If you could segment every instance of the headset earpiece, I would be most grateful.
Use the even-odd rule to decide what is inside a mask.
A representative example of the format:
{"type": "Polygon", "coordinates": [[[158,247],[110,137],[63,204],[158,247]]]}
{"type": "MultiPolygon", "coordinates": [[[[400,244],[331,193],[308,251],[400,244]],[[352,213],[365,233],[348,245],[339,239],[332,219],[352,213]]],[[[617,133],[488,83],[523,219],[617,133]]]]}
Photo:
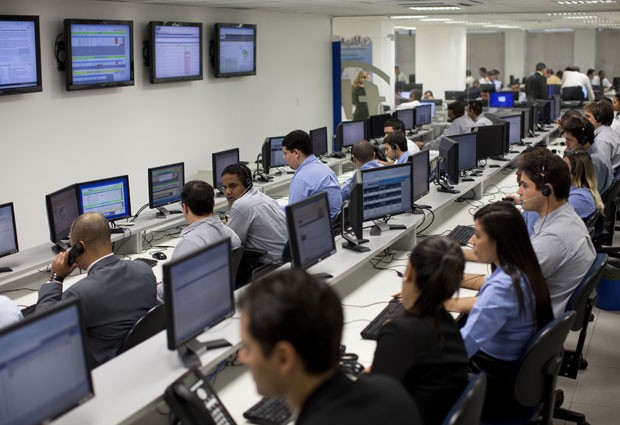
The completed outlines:
{"type": "Polygon", "coordinates": [[[244,186],[246,189],[250,189],[253,185],[252,175],[250,169],[246,166],[244,164],[240,164],[240,166],[243,171],[243,173],[245,177],[244,186]]]}
{"type": "Polygon", "coordinates": [[[545,167],[543,162],[541,169],[541,171],[539,174],[542,180],[540,186],[541,194],[546,197],[550,196],[552,192],[551,188],[548,185],[546,181],[545,167]]]}
{"type": "Polygon", "coordinates": [[[599,106],[599,105],[598,101],[595,105],[594,116],[595,120],[599,123],[601,123],[602,119],[599,106]]]}

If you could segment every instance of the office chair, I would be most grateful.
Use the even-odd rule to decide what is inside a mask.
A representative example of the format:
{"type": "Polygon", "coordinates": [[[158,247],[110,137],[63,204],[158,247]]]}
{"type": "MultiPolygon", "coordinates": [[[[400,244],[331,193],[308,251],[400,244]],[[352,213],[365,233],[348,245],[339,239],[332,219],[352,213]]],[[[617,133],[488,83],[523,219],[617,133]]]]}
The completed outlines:
{"type": "Polygon", "coordinates": [[[583,220],[591,239],[593,239],[595,235],[596,228],[596,224],[600,219],[602,215],[602,211],[601,211],[597,209],[591,215],[584,219],[583,220]]]}
{"type": "Polygon", "coordinates": [[[618,208],[618,199],[620,192],[620,179],[617,179],[601,196],[602,200],[605,206],[603,215],[600,217],[595,226],[595,234],[593,242],[597,252],[603,252],[611,256],[620,258],[620,247],[612,247],[616,221],[616,215],[618,208]],[[605,246],[609,248],[603,248],[605,246]]]}
{"type": "Polygon", "coordinates": [[[448,413],[442,423],[442,425],[476,425],[480,424],[480,419],[485,397],[487,379],[485,372],[473,375],[470,379],[468,384],[462,394],[448,413]]]}
{"type": "Polygon", "coordinates": [[[563,313],[557,318],[546,325],[531,338],[524,352],[518,361],[518,368],[515,380],[515,398],[519,404],[525,408],[534,408],[542,404],[542,407],[538,413],[541,425],[551,425],[555,402],[555,389],[557,378],[562,362],[563,345],[577,315],[573,310],[563,313]]]}
{"type": "Polygon", "coordinates": [[[235,290],[245,285],[253,280],[254,274],[263,268],[271,265],[263,265],[259,260],[263,255],[267,254],[267,250],[258,249],[244,248],[236,276],[235,285],[235,290]]]}
{"type": "Polygon", "coordinates": [[[137,321],[125,337],[119,348],[118,354],[123,353],[165,329],[165,304],[158,304],[150,309],[146,314],[137,321]]]}
{"type": "Polygon", "coordinates": [[[232,276],[233,282],[237,282],[237,278],[242,259],[244,252],[244,247],[241,246],[233,249],[232,252],[231,260],[232,276]]]}

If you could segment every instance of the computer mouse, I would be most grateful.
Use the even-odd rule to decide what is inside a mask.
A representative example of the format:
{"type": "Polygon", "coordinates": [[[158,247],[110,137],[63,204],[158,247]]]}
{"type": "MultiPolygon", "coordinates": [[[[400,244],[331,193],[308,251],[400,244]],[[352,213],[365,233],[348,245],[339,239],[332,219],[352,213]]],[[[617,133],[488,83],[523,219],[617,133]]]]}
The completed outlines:
{"type": "Polygon", "coordinates": [[[152,256],[153,258],[159,260],[166,260],[167,258],[166,254],[163,252],[156,252],[152,254],[152,256]]]}

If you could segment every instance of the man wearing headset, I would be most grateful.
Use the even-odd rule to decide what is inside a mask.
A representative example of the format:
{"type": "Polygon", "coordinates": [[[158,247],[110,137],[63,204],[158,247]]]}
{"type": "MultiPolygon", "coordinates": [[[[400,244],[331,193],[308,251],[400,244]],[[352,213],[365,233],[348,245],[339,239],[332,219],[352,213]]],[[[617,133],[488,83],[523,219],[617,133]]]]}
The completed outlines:
{"type": "Polygon", "coordinates": [[[266,195],[253,186],[251,171],[248,167],[242,164],[233,164],[226,167],[221,174],[224,191],[230,207],[230,215],[228,221],[228,225],[239,237],[243,246],[247,248],[258,249],[268,251],[265,255],[260,258],[260,262],[266,264],[281,261],[282,252],[288,238],[285,214],[275,200],[266,195]]]}
{"type": "Polygon", "coordinates": [[[620,139],[616,133],[611,127],[614,119],[614,113],[613,106],[610,102],[602,101],[593,101],[588,103],[584,107],[584,117],[594,126],[594,140],[597,147],[603,154],[609,158],[613,171],[615,176],[620,168],[620,139]]]}
{"type": "Polygon", "coordinates": [[[396,162],[394,164],[401,164],[407,162],[410,155],[407,146],[407,140],[405,134],[401,131],[394,131],[386,136],[383,140],[385,148],[386,157],[396,162]]]}
{"type": "MultiPolygon", "coordinates": [[[[369,141],[364,140],[354,144],[351,151],[351,160],[357,169],[362,170],[376,168],[382,166],[375,158],[375,154],[373,146],[369,141]]],[[[345,181],[341,187],[341,194],[343,202],[350,198],[351,185],[354,175],[353,175],[345,181]]]]}

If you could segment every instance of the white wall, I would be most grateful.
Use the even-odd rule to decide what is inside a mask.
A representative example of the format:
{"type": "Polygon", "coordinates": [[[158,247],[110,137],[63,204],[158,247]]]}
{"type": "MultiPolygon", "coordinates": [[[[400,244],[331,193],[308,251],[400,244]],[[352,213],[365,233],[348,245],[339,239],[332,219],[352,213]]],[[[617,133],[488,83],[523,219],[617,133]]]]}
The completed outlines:
{"type": "Polygon", "coordinates": [[[580,67],[581,71],[585,74],[589,68],[595,68],[597,52],[597,42],[596,29],[577,29],[574,33],[573,58],[573,64],[580,67]]]}
{"type": "Polygon", "coordinates": [[[523,84],[524,76],[529,75],[525,65],[526,49],[526,33],[521,30],[509,30],[505,32],[505,59],[505,65],[504,69],[505,75],[501,75],[505,84],[510,84],[510,76],[511,74],[523,84]]]}
{"type": "Polygon", "coordinates": [[[180,161],[185,161],[187,178],[195,178],[199,169],[211,169],[211,152],[239,146],[243,160],[254,160],[265,137],[284,134],[295,128],[309,129],[325,125],[331,129],[331,30],[330,17],[305,14],[286,14],[239,10],[150,5],[82,0],[2,0],[2,14],[31,14],[40,16],[43,93],[0,97],[0,118],[2,149],[0,156],[0,203],[14,201],[20,248],[25,249],[49,240],[43,195],[75,182],[126,174],[130,177],[132,212],[148,202],[146,168],[180,161]],[[208,40],[215,22],[253,23],[258,25],[257,76],[215,80],[208,59],[207,42],[204,51],[205,80],[200,81],[152,85],[148,81],[148,69],[141,64],[141,42],[146,39],[146,24],[152,20],[172,20],[202,22],[208,40]],[[53,42],[62,29],[63,18],[125,19],[134,21],[135,86],[78,92],[66,92],[64,86],[64,73],[58,72],[53,54],[53,42]]]}

